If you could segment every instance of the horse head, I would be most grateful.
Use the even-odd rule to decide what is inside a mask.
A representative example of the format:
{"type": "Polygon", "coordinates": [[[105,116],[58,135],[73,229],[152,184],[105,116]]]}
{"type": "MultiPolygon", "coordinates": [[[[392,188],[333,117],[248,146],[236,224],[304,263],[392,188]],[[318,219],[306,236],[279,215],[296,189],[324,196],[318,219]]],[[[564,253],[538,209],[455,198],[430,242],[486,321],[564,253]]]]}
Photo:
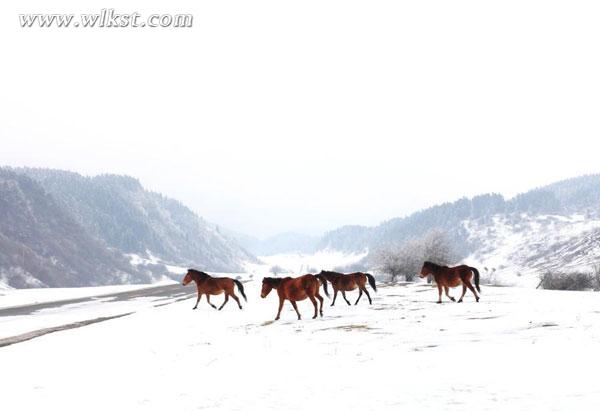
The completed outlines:
{"type": "Polygon", "coordinates": [[[261,296],[262,298],[266,298],[273,288],[277,288],[278,287],[281,280],[281,279],[269,277],[264,277],[262,283],[261,296]]]}
{"type": "Polygon", "coordinates": [[[208,274],[207,274],[203,272],[192,269],[188,269],[188,270],[182,281],[182,285],[186,286],[187,285],[192,281],[196,281],[196,282],[200,281],[204,278],[208,277],[208,274]]]}
{"type": "Polygon", "coordinates": [[[437,267],[440,267],[435,264],[428,261],[426,261],[423,265],[423,266],[419,275],[421,278],[425,278],[429,275],[435,273],[437,267]]]}

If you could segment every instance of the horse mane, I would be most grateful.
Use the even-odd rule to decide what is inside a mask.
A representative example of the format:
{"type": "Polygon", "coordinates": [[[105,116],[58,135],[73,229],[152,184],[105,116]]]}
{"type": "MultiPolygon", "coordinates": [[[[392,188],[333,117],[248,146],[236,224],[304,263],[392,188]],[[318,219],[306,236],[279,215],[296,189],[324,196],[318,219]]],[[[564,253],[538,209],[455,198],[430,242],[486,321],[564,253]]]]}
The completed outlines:
{"type": "Polygon", "coordinates": [[[432,270],[436,271],[442,268],[444,268],[443,267],[437,264],[430,261],[426,261],[423,266],[432,270]]]}
{"type": "Polygon", "coordinates": [[[193,269],[189,269],[188,272],[188,273],[192,274],[192,278],[195,278],[204,279],[208,277],[210,277],[207,273],[197,270],[193,269]]]}
{"type": "Polygon", "coordinates": [[[322,270],[320,274],[323,275],[332,275],[339,276],[343,275],[342,273],[338,273],[338,272],[322,270]]]}
{"type": "Polygon", "coordinates": [[[263,282],[268,284],[272,287],[276,288],[280,285],[283,278],[268,277],[264,277],[263,280],[263,282]]]}

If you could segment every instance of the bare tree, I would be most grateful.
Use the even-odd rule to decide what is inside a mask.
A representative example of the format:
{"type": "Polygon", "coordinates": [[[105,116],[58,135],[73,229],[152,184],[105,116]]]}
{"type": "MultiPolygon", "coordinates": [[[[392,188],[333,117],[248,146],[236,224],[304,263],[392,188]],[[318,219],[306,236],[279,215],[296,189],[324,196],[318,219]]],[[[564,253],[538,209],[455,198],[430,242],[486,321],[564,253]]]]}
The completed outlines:
{"type": "Polygon", "coordinates": [[[378,270],[389,275],[392,282],[396,281],[399,277],[403,277],[407,281],[414,281],[424,261],[430,261],[442,265],[447,265],[455,261],[457,257],[451,242],[445,233],[440,230],[432,230],[420,239],[410,241],[401,245],[392,245],[379,249],[375,254],[375,262],[378,270]]]}

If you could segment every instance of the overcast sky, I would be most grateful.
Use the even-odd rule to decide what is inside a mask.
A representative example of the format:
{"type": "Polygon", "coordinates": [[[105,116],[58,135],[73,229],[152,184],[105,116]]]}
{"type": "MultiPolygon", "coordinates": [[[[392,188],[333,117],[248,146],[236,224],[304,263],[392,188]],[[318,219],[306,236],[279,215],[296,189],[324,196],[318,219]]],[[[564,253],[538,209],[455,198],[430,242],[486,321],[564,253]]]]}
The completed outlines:
{"type": "Polygon", "coordinates": [[[180,200],[207,219],[238,231],[262,237],[287,230],[314,234],[346,224],[373,224],[441,202],[486,192],[499,192],[507,196],[567,177],[599,172],[600,102],[600,3],[596,1],[326,1],[117,1],[53,1],[60,6],[22,0],[0,2],[0,165],[54,167],[88,174],[121,173],[138,177],[145,186],[180,200]],[[19,29],[18,13],[33,12],[94,13],[113,5],[121,13],[194,13],[193,29],[19,29]]]}

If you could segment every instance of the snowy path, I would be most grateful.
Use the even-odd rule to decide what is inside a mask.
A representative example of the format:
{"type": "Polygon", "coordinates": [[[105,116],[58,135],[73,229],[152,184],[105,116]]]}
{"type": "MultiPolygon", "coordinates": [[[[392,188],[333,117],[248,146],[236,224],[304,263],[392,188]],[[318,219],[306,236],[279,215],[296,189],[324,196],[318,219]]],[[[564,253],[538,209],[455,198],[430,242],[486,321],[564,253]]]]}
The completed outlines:
{"type": "Polygon", "coordinates": [[[214,311],[204,302],[193,312],[191,299],[160,307],[146,306],[130,316],[53,334],[0,349],[0,371],[1,403],[6,409],[23,410],[37,407],[66,410],[92,409],[271,410],[341,409],[348,410],[400,409],[489,410],[532,410],[597,409],[600,405],[600,385],[596,377],[600,364],[600,294],[588,292],[555,292],[510,288],[484,288],[483,300],[478,305],[468,296],[463,304],[435,305],[436,291],[424,285],[381,287],[372,305],[347,306],[339,300],[334,308],[326,307],[324,319],[310,320],[310,302],[299,303],[304,320],[296,321],[290,305],[286,305],[280,322],[273,322],[277,304],[275,294],[260,300],[258,284],[246,283],[248,302],[241,312],[231,303],[221,312],[214,311]]]}
{"type": "Polygon", "coordinates": [[[37,301],[31,299],[26,290],[13,290],[16,292],[25,291],[13,296],[13,300],[22,303],[16,306],[0,308],[0,347],[26,340],[49,333],[95,322],[100,319],[123,316],[150,306],[160,306],[193,297],[195,291],[195,287],[183,287],[178,283],[166,285],[129,288],[131,286],[110,287],[111,294],[104,293],[106,287],[92,287],[68,290],[71,296],[83,295],[83,297],[68,299],[62,299],[65,293],[57,293],[55,289],[37,290],[36,296],[41,298],[43,302],[28,304],[21,304],[26,301],[37,301]],[[51,301],[42,295],[41,291],[46,291],[51,295],[55,295],[59,300],[51,301]]]}
{"type": "Polygon", "coordinates": [[[56,288],[9,289],[0,289],[0,310],[22,306],[28,306],[47,303],[54,303],[76,299],[87,298],[125,293],[143,290],[147,290],[158,287],[163,287],[169,285],[178,284],[174,281],[167,280],[151,284],[102,286],[86,287],[56,288]]]}

